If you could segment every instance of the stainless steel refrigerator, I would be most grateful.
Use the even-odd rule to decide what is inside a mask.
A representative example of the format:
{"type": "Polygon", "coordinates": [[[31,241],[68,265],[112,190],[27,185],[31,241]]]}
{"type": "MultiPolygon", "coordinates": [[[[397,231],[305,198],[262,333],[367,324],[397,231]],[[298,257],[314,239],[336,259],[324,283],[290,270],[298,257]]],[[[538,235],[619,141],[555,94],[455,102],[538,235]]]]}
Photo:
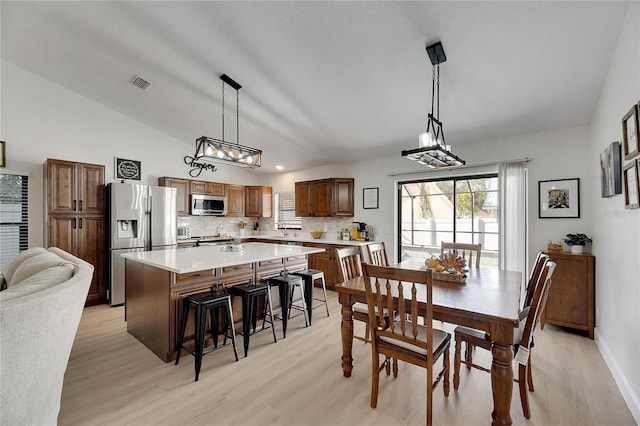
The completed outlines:
{"type": "Polygon", "coordinates": [[[108,295],[110,306],[125,304],[125,260],[120,254],[131,252],[175,248],[177,244],[177,233],[176,189],[172,188],[151,186],[139,184],[111,183],[107,185],[109,220],[109,286],[108,295]]]}

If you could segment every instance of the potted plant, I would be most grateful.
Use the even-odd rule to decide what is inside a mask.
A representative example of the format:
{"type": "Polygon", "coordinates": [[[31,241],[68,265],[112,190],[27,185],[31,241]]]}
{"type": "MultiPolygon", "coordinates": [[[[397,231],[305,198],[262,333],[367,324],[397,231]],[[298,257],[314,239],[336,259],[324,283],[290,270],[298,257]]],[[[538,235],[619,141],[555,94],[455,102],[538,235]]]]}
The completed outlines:
{"type": "Polygon", "coordinates": [[[589,243],[593,240],[586,235],[581,233],[576,234],[567,234],[563,240],[566,244],[570,246],[571,252],[575,254],[579,254],[583,253],[584,246],[589,243]]]}

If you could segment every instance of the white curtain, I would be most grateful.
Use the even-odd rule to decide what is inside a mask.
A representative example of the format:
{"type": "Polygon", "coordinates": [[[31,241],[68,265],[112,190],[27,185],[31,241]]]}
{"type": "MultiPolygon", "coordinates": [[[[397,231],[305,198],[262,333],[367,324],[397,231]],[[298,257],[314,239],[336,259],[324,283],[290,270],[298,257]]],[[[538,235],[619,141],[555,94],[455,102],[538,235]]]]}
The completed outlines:
{"type": "Polygon", "coordinates": [[[527,161],[520,162],[500,163],[498,168],[499,192],[500,196],[499,209],[499,268],[508,270],[519,271],[523,273],[523,279],[527,278],[528,264],[528,227],[527,204],[528,196],[527,173],[527,161]]]}

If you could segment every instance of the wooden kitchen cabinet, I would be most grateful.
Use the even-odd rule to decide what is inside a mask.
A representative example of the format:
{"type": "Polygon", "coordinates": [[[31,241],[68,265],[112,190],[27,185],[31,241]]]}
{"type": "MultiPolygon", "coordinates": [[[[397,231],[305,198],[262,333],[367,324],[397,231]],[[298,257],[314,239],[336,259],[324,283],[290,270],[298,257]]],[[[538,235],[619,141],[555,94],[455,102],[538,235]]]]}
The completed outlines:
{"type": "Polygon", "coordinates": [[[319,180],[298,182],[295,183],[295,206],[296,216],[301,217],[353,217],[354,213],[354,179],[350,178],[331,178],[319,180]]]}
{"type": "Polygon", "coordinates": [[[190,194],[199,194],[221,196],[225,196],[225,184],[221,183],[214,182],[202,181],[190,180],[190,194]]]}
{"type": "Polygon", "coordinates": [[[158,186],[177,188],[176,203],[176,211],[178,216],[189,216],[190,193],[191,187],[190,180],[186,179],[167,177],[158,177],[158,186]]]}
{"type": "Polygon", "coordinates": [[[590,338],[594,340],[595,314],[595,257],[590,254],[578,254],[551,252],[546,252],[557,265],[552,280],[545,309],[541,316],[541,329],[547,323],[575,329],[587,331],[590,338]]]}
{"type": "Polygon", "coordinates": [[[272,209],[273,205],[272,196],[272,188],[264,186],[244,186],[245,198],[245,204],[244,208],[245,210],[244,217],[272,217],[272,209]]]}
{"type": "Polygon", "coordinates": [[[56,246],[94,265],[94,273],[86,302],[87,306],[106,302],[106,286],[105,189],[104,166],[100,165],[74,162],[62,160],[48,159],[44,166],[45,187],[47,191],[47,247],[56,246]]]}
{"type": "Polygon", "coordinates": [[[244,190],[244,186],[239,185],[235,185],[225,184],[225,193],[227,200],[227,216],[232,217],[244,217],[244,203],[245,199],[244,190]]]}
{"type": "Polygon", "coordinates": [[[335,249],[340,248],[349,247],[331,244],[306,243],[303,245],[310,247],[316,247],[323,248],[326,250],[320,253],[316,253],[308,255],[308,263],[310,269],[315,269],[322,270],[325,275],[325,280],[327,288],[334,289],[336,284],[342,282],[339,270],[339,265],[335,255],[335,249]]]}

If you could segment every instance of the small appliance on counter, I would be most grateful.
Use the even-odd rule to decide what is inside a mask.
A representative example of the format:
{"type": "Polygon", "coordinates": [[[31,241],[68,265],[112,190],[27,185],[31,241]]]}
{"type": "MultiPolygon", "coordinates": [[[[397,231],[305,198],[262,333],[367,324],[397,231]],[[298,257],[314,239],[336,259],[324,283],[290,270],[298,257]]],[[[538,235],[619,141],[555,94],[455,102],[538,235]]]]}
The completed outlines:
{"type": "Polygon", "coordinates": [[[186,225],[178,225],[177,228],[177,239],[181,240],[190,239],[191,237],[191,227],[186,225]]]}
{"type": "Polygon", "coordinates": [[[367,225],[365,222],[354,222],[352,222],[358,226],[354,226],[352,230],[352,239],[364,241],[369,241],[369,235],[367,225]]]}

